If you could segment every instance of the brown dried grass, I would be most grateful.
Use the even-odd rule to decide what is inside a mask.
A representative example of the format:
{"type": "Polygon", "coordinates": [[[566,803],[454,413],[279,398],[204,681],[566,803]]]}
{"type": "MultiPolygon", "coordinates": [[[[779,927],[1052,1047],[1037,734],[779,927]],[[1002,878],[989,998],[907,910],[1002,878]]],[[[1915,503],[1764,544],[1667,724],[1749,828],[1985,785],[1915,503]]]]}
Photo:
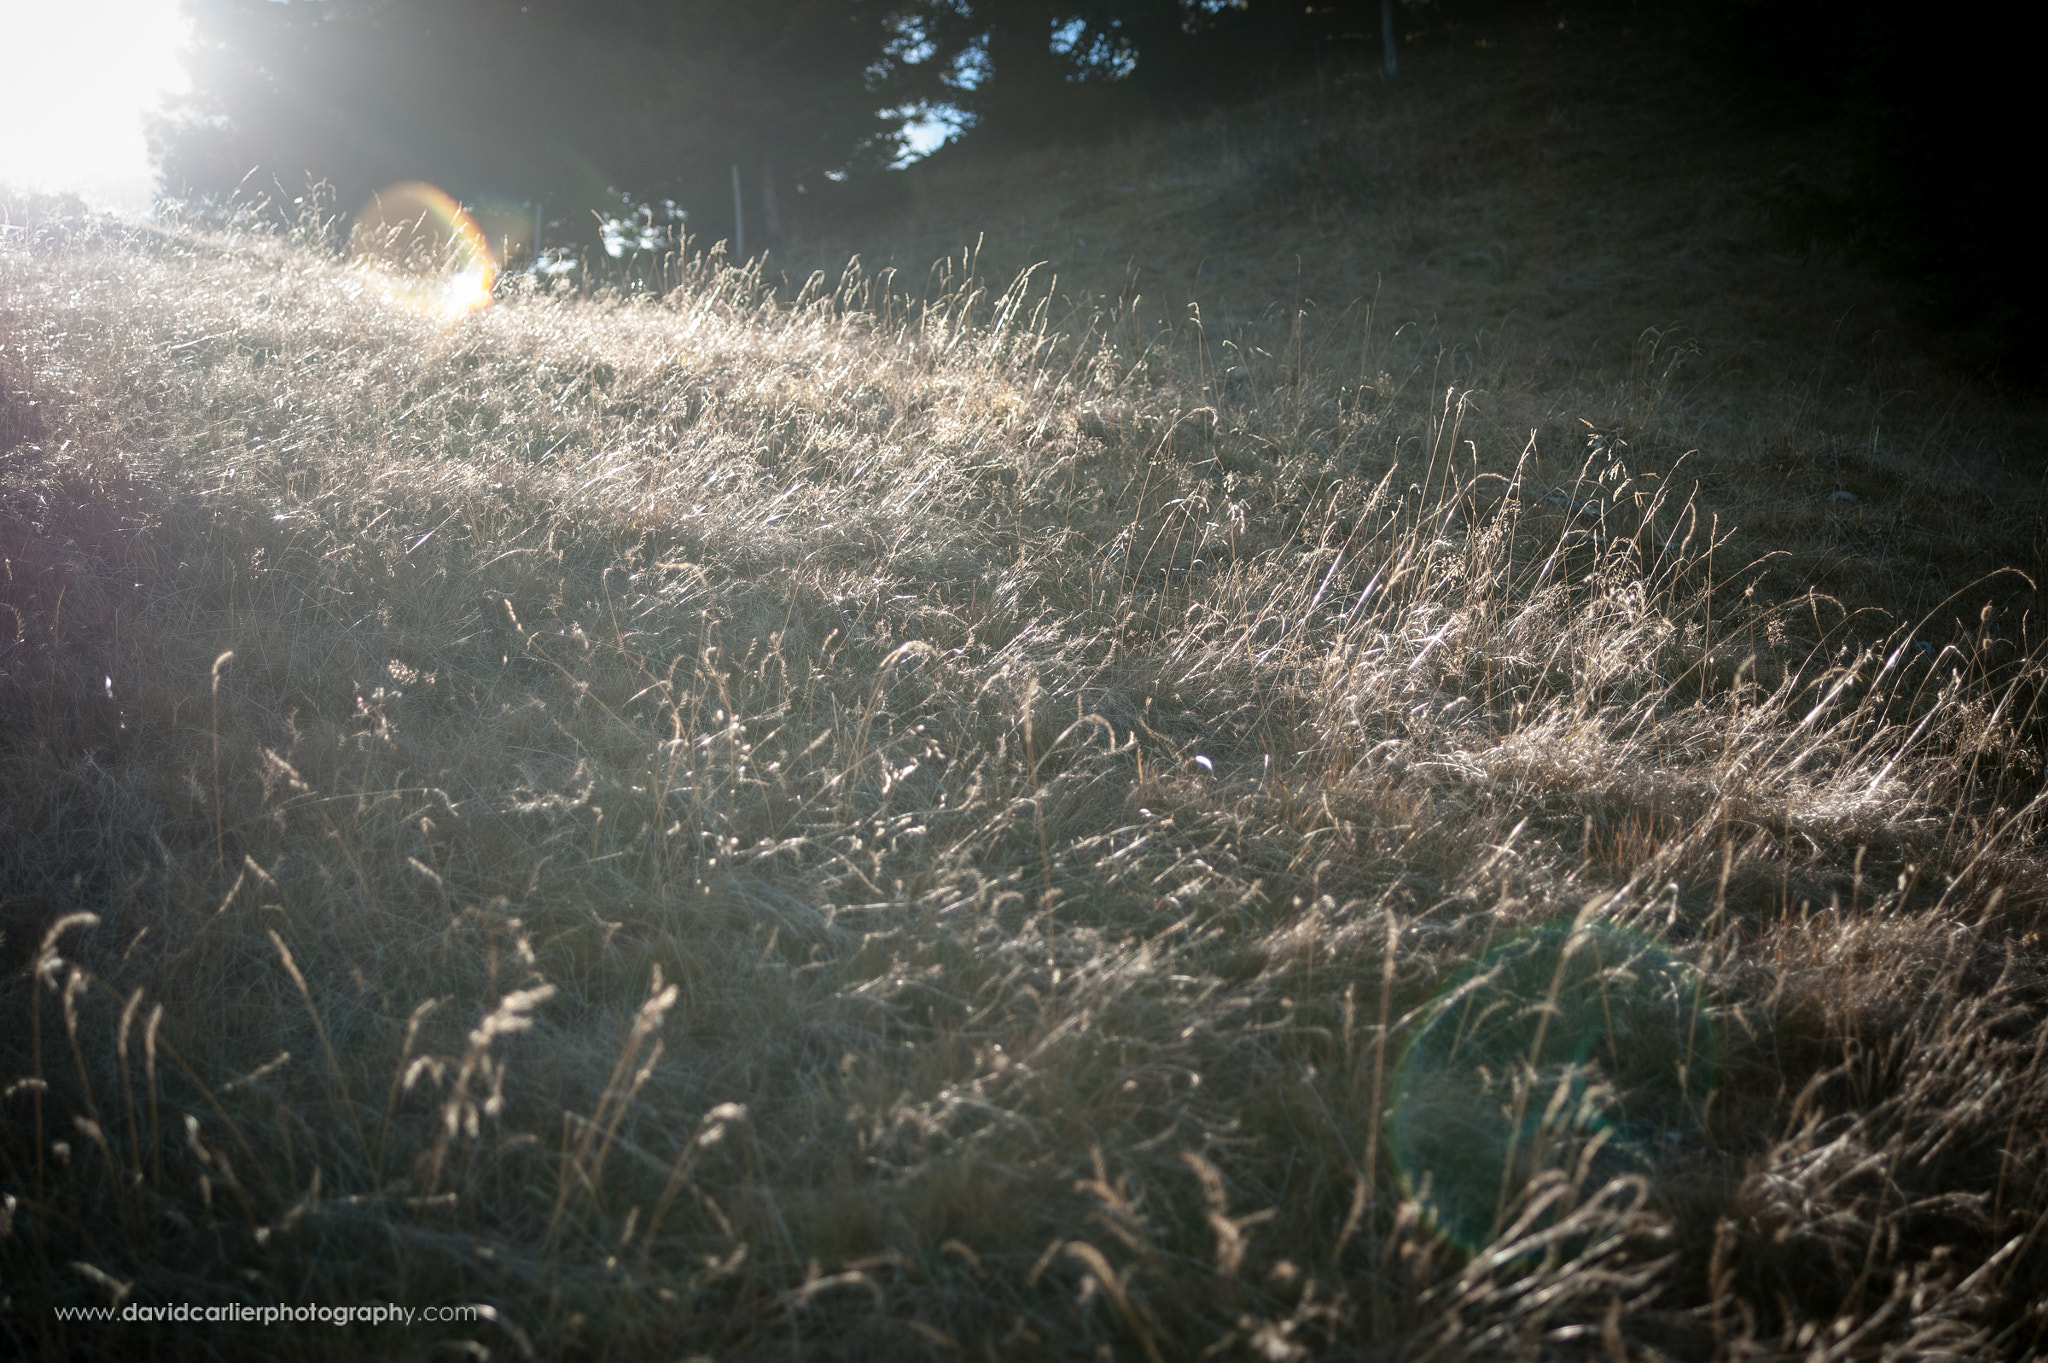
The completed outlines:
{"type": "MultiPolygon", "coordinates": [[[[0,1312],[24,1354],[820,1357],[2016,1357],[2041,1348],[2048,1206],[2038,654],[2001,579],[1891,624],[1812,592],[1749,591],[1770,571],[1675,459],[1714,391],[1679,392],[1654,351],[1586,397],[1379,331],[1288,347],[1213,334],[958,271],[914,300],[855,270],[780,300],[757,274],[701,259],[667,297],[524,292],[452,329],[385,310],[344,266],[292,238],[155,234],[8,244],[0,269],[9,392],[32,392],[44,430],[0,465],[0,956],[0,1312]],[[1544,1046],[1429,1078],[1488,1140],[1492,1083],[1534,1118],[1483,1235],[1445,1235],[1440,1170],[1404,1158],[1418,1035],[1508,976],[1500,943],[1562,942],[1549,995],[1510,1004],[1592,1029],[1575,1078],[1549,1091],[1544,1046]],[[1574,952],[1641,942],[1588,978],[1607,1005],[1652,977],[1695,980],[1701,1028],[1676,1061],[1714,1074],[1711,1096],[1632,1128],[1663,1061],[1563,992],[1574,952]],[[384,1302],[488,1307],[470,1325],[268,1329],[59,1325],[57,1305],[384,1302]],[[1563,449],[1477,412],[1506,391],[1602,438],[1563,449]]],[[[1759,399],[1751,428],[1820,417],[1759,399]]]]}

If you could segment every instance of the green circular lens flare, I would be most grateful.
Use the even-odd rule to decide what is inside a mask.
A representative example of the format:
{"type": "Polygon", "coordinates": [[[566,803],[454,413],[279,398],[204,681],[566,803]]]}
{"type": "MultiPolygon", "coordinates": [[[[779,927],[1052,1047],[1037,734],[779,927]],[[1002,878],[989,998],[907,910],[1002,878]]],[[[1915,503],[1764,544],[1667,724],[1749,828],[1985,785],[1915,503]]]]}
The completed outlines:
{"type": "Polygon", "coordinates": [[[359,213],[350,237],[350,257],[371,278],[384,300],[426,317],[449,322],[490,305],[499,265],[478,225],[455,199],[430,183],[410,182],[392,186],[374,195],[359,213]]]}
{"type": "Polygon", "coordinates": [[[1585,1160],[1587,1193],[1622,1173],[1649,1172],[1659,1161],[1683,1154],[1695,1138],[1717,1075],[1715,1032],[1696,972],[1644,936],[1605,924],[1578,925],[1549,923],[1496,944],[1428,1004],[1395,1072],[1390,1132],[1405,1187],[1424,1207],[1439,1232],[1470,1252],[1489,1243],[1512,1222],[1519,1194],[1531,1178],[1547,1168],[1574,1173],[1585,1160]]]}

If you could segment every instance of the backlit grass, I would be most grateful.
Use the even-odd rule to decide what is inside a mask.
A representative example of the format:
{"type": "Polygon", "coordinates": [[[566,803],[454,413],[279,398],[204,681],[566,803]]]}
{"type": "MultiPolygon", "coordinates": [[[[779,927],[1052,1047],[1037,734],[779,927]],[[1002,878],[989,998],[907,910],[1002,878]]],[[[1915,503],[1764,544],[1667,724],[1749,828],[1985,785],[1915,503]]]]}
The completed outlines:
{"type": "MultiPolygon", "coordinates": [[[[1569,393],[1473,352],[1422,353],[1391,325],[1215,333],[957,263],[917,290],[851,268],[789,294],[708,258],[664,296],[506,288],[497,306],[450,326],[395,310],[315,240],[168,232],[10,236],[0,253],[0,966],[0,1328],[28,1356],[953,1357],[2020,1357],[2048,1334],[2040,666],[2023,579],[1955,565],[1954,596],[1883,617],[1787,582],[1771,549],[1816,553],[1811,540],[1743,533],[1682,459],[1713,406],[1657,348],[1569,393]],[[375,1303],[485,1306],[475,1323],[401,1327],[60,1326],[56,1305],[375,1303]],[[1554,404],[1541,440],[1500,416],[1503,391],[1554,404]]],[[[1802,421],[1796,385],[1744,429],[1802,421]]]]}

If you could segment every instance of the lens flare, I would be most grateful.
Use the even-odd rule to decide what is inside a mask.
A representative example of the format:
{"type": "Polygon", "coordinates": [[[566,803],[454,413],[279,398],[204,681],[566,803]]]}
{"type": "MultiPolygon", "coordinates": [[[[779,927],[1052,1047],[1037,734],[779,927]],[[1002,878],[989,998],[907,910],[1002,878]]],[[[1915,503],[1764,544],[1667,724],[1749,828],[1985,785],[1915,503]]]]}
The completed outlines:
{"type": "Polygon", "coordinates": [[[1423,1205],[1438,1232],[1470,1253],[1482,1248],[1515,1219],[1524,1188],[1543,1171],[1586,1169],[1585,1196],[1619,1175],[1650,1172],[1658,1163],[1684,1156],[1695,1139],[1719,1072],[1716,1031],[1696,972],[1647,938],[1612,925],[1545,924],[1496,945],[1451,983],[1426,1010],[1396,1070],[1390,1133],[1406,1189],[1423,1205]]]}
{"type": "Polygon", "coordinates": [[[429,318],[450,322],[490,305],[499,265],[483,232],[467,211],[445,191],[425,182],[406,182],[378,192],[363,208],[350,235],[351,258],[372,279],[385,300],[429,318]]]}

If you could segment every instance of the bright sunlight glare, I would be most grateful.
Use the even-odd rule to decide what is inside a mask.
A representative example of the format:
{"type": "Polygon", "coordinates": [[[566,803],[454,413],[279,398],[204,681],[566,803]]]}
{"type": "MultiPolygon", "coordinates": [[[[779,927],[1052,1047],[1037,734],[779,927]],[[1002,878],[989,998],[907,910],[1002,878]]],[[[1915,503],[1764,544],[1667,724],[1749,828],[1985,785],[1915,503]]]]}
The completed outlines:
{"type": "Polygon", "coordinates": [[[13,113],[11,135],[0,136],[0,183],[26,189],[76,192],[92,206],[140,216],[149,211],[153,178],[144,140],[144,123],[167,95],[185,89],[185,75],[177,57],[188,34],[178,0],[0,0],[0,80],[13,113]]]}
{"type": "Polygon", "coordinates": [[[444,191],[425,182],[407,182],[382,189],[360,210],[351,233],[351,256],[386,301],[434,320],[450,323],[490,304],[499,266],[484,233],[465,208],[444,191]]]}

